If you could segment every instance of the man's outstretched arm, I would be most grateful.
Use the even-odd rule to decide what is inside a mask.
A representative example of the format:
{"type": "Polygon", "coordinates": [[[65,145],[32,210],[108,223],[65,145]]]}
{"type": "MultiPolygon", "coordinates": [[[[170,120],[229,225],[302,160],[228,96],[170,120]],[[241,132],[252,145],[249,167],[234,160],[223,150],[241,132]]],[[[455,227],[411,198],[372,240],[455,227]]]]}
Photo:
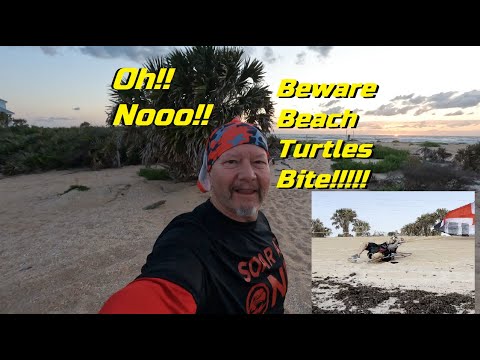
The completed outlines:
{"type": "Polygon", "coordinates": [[[179,285],[164,279],[156,278],[141,278],[135,280],[111,296],[100,309],[99,314],[196,314],[197,306],[192,294],[179,285]]]}

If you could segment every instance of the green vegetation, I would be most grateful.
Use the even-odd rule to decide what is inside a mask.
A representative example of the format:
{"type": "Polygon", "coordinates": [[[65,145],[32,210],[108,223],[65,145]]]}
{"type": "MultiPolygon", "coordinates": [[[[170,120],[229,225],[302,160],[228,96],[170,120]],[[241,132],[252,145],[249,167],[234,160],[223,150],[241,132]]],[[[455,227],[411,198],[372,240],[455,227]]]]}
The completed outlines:
{"type": "Polygon", "coordinates": [[[332,165],[332,170],[371,170],[376,173],[386,173],[400,169],[406,162],[409,157],[409,152],[405,150],[399,150],[383,146],[378,145],[374,147],[372,159],[381,159],[381,161],[375,162],[368,161],[364,163],[350,159],[334,159],[334,163],[332,165]]]}
{"type": "Polygon", "coordinates": [[[432,163],[424,161],[416,157],[411,157],[399,170],[398,175],[389,177],[384,180],[376,180],[371,182],[368,186],[369,190],[406,191],[455,191],[468,190],[476,181],[479,177],[479,173],[472,170],[464,170],[454,163],[432,163]]]}
{"type": "Polygon", "coordinates": [[[139,170],[138,175],[144,177],[148,180],[167,180],[171,179],[171,178],[167,170],[165,169],[144,168],[143,168],[139,170]]]}
{"type": "Polygon", "coordinates": [[[472,145],[469,145],[465,148],[458,151],[454,158],[454,160],[460,164],[464,170],[470,170],[474,171],[478,173],[480,172],[480,142],[472,145]]]}
{"type": "Polygon", "coordinates": [[[311,222],[311,233],[313,237],[327,237],[331,235],[332,231],[331,229],[324,226],[323,222],[319,219],[312,219],[311,222]]]}
{"type": "Polygon", "coordinates": [[[385,159],[389,156],[395,157],[402,158],[406,159],[409,155],[409,151],[408,150],[404,150],[396,149],[386,146],[379,145],[375,145],[373,152],[372,158],[377,159],[385,159]]]}
{"type": "Polygon", "coordinates": [[[472,172],[463,170],[455,166],[449,165],[443,166],[438,164],[434,164],[417,160],[408,163],[403,166],[401,170],[403,177],[403,184],[404,190],[419,191],[425,190],[434,191],[450,190],[452,191],[467,190],[469,185],[474,184],[475,180],[479,176],[472,172]]]}
{"type": "Polygon", "coordinates": [[[125,127],[129,137],[138,141],[132,141],[141,149],[142,163],[147,165],[161,162],[167,165],[169,173],[175,180],[188,180],[196,177],[202,163],[202,153],[205,142],[213,128],[230,121],[236,116],[240,116],[249,123],[256,125],[265,133],[269,133],[273,124],[274,105],[271,99],[272,93],[264,83],[264,65],[258,60],[249,58],[243,49],[234,47],[196,46],[183,50],[176,49],[165,56],[148,58],[143,67],[151,73],[158,73],[160,68],[176,68],[175,73],[168,91],[154,91],[142,89],[118,90],[111,89],[111,108],[108,113],[107,124],[113,124],[118,104],[138,104],[140,109],[194,109],[200,104],[214,104],[213,110],[207,126],[149,126],[143,127],[129,126],[125,127]]]}
{"type": "Polygon", "coordinates": [[[85,168],[98,169],[139,164],[141,163],[140,148],[132,146],[124,135],[124,129],[120,128],[94,127],[47,128],[32,126],[15,126],[11,127],[0,127],[0,172],[6,175],[10,175],[75,168],[85,168]]]}
{"type": "MultiPolygon", "coordinates": [[[[337,235],[340,237],[348,237],[352,236],[349,232],[350,224],[353,224],[352,232],[355,232],[355,236],[390,236],[397,235],[397,231],[390,231],[387,235],[383,232],[375,230],[371,233],[371,227],[369,223],[358,218],[355,210],[348,208],[337,209],[331,218],[332,222],[336,229],[342,228],[343,233],[337,235]]],[[[401,227],[401,234],[412,236],[427,236],[440,235],[439,231],[432,227],[443,219],[449,210],[444,208],[439,208],[433,212],[420,215],[414,222],[405,225],[401,227]]],[[[331,229],[325,227],[321,219],[311,219],[311,232],[313,237],[323,237],[330,236],[332,232],[331,229]]]]}
{"type": "Polygon", "coordinates": [[[235,47],[196,46],[183,50],[175,50],[163,57],[148,58],[144,66],[151,73],[158,73],[160,68],[176,68],[169,91],[153,91],[144,89],[110,90],[111,107],[107,113],[106,127],[94,127],[84,121],[79,127],[65,128],[55,128],[29,127],[24,120],[0,114],[0,172],[9,175],[82,167],[97,169],[143,164],[147,166],[158,163],[166,164],[169,176],[180,181],[196,178],[202,162],[203,147],[208,136],[214,128],[231,120],[236,116],[258,127],[266,134],[270,133],[273,124],[274,104],[271,99],[272,93],[264,83],[264,64],[258,60],[248,58],[243,49],[235,47]],[[214,104],[213,111],[206,126],[150,126],[146,127],[130,126],[111,127],[119,103],[139,105],[139,109],[195,109],[200,104],[214,104]]]}
{"type": "Polygon", "coordinates": [[[408,224],[404,225],[401,229],[401,234],[411,236],[429,236],[440,235],[440,231],[432,229],[434,225],[443,219],[449,210],[444,208],[440,208],[435,211],[436,212],[423,214],[417,218],[415,222],[408,224]]]}
{"type": "Polygon", "coordinates": [[[349,229],[350,223],[357,221],[357,214],[354,210],[347,208],[340,208],[342,209],[337,209],[335,213],[331,216],[332,224],[337,229],[342,228],[343,232],[343,236],[346,237],[350,236],[349,229]]]}

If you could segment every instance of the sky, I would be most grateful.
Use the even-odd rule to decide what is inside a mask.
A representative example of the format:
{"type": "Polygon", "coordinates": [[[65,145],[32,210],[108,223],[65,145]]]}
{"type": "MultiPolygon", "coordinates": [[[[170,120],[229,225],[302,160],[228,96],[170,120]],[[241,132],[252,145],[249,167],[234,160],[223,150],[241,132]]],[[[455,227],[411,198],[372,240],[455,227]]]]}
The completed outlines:
{"type": "MultiPolygon", "coordinates": [[[[480,136],[480,50],[480,46],[244,46],[246,56],[262,61],[265,67],[265,83],[272,92],[272,99],[275,104],[275,125],[282,110],[290,109],[309,114],[322,114],[343,113],[347,108],[360,117],[355,134],[377,135],[480,136]],[[294,79],[301,83],[321,84],[360,83],[376,83],[379,87],[375,98],[364,98],[359,95],[354,98],[281,98],[277,96],[282,79],[294,79]]],[[[176,47],[168,46],[0,46],[0,98],[7,101],[7,109],[14,112],[13,117],[27,120],[28,124],[49,127],[78,126],[85,121],[96,126],[104,126],[110,101],[109,92],[116,71],[123,67],[142,68],[149,56],[165,56],[176,47]]],[[[338,133],[346,130],[320,129],[275,129],[275,133],[338,133]]]]}
{"type": "Polygon", "coordinates": [[[344,231],[335,228],[330,219],[337,209],[348,208],[355,210],[359,219],[368,222],[371,227],[370,233],[377,231],[387,233],[393,231],[399,232],[402,226],[415,222],[420,215],[434,212],[440,208],[452,210],[475,201],[475,191],[469,191],[345,191],[332,191],[312,191],[312,219],[320,219],[324,225],[332,230],[331,236],[335,236],[344,231]]]}

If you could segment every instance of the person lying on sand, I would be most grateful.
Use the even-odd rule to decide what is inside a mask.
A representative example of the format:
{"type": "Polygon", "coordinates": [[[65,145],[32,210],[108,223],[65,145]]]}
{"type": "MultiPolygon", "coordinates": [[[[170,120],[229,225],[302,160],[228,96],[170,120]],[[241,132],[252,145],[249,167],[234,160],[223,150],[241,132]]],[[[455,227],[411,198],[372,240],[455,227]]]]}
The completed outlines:
{"type": "Polygon", "coordinates": [[[379,244],[372,242],[366,242],[362,243],[357,253],[353,255],[350,259],[353,261],[357,261],[362,253],[366,250],[368,258],[375,262],[382,261],[389,261],[393,259],[399,245],[406,241],[402,238],[399,239],[395,234],[389,240],[381,244],[379,244]]]}

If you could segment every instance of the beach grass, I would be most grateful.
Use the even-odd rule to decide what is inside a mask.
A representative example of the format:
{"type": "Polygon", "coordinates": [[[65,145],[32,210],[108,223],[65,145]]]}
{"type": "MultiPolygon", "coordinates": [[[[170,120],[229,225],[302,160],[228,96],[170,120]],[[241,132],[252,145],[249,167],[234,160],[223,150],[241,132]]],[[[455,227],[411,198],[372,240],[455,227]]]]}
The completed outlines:
{"type": "Polygon", "coordinates": [[[146,168],[142,168],[138,171],[138,175],[144,177],[148,180],[170,180],[171,178],[167,170],[165,169],[146,168]]]}
{"type": "Polygon", "coordinates": [[[400,169],[406,162],[410,155],[409,151],[396,149],[387,146],[375,145],[372,155],[372,159],[381,160],[379,161],[360,162],[350,159],[334,159],[332,166],[332,170],[371,170],[376,173],[386,173],[400,169]]]}

